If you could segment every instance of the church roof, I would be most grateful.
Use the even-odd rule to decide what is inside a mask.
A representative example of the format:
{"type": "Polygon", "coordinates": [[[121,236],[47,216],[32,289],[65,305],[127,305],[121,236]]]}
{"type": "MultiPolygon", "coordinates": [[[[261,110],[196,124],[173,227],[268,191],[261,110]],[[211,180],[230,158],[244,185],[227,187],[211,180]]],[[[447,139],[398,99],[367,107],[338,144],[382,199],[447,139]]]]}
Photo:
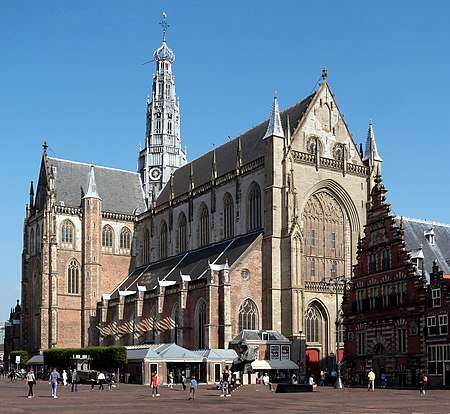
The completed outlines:
{"type": "MultiPolygon", "coordinates": [[[[239,143],[241,144],[241,157],[243,166],[264,156],[264,143],[263,139],[269,126],[269,119],[252,128],[246,132],[228,141],[220,146],[187,164],[181,167],[174,172],[173,186],[173,197],[175,198],[189,192],[189,181],[191,169],[192,168],[194,187],[197,188],[209,182],[212,176],[213,154],[215,150],[217,178],[235,170],[239,143]]],[[[315,94],[315,92],[306,98],[280,113],[281,121],[285,131],[287,131],[287,119],[289,116],[290,129],[289,134],[293,133],[301,120],[315,94]]],[[[169,185],[166,185],[158,197],[156,202],[157,206],[165,203],[169,201],[170,190],[169,185]]]]}
{"type": "Polygon", "coordinates": [[[122,282],[111,296],[111,298],[117,297],[119,292],[130,291],[136,291],[138,286],[145,286],[147,291],[156,288],[161,281],[168,285],[180,282],[182,279],[181,275],[185,276],[189,276],[190,280],[196,280],[205,276],[210,264],[224,264],[227,262],[229,266],[233,265],[259,236],[261,232],[256,232],[228,240],[191,251],[156,262],[149,265],[137,268],[122,282]]]}
{"type": "MultiPolygon", "coordinates": [[[[131,214],[144,212],[146,208],[139,174],[127,171],[98,166],[94,166],[95,174],[96,191],[102,200],[102,210],[108,212],[124,214],[131,214]]],[[[57,204],[77,208],[81,206],[81,201],[88,191],[88,187],[91,177],[90,173],[91,165],[77,162],[48,157],[47,158],[48,165],[54,175],[57,199],[57,204]]]]}
{"type": "Polygon", "coordinates": [[[401,221],[402,223],[407,251],[412,252],[412,257],[419,257],[421,249],[424,260],[425,270],[428,275],[432,272],[433,261],[437,261],[440,269],[446,274],[450,273],[450,225],[415,219],[395,217],[399,226],[401,221]],[[434,235],[433,239],[427,238],[430,234],[434,235]]]}

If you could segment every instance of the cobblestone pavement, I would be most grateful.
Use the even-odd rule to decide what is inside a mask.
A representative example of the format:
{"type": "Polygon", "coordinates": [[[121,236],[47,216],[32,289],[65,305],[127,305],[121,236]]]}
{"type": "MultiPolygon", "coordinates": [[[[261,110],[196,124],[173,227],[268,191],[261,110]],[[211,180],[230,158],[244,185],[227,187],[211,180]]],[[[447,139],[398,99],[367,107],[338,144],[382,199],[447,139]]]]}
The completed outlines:
{"type": "Polygon", "coordinates": [[[283,394],[268,391],[267,387],[257,385],[239,388],[228,398],[220,396],[220,391],[213,387],[200,385],[195,400],[188,400],[188,391],[182,391],[179,385],[171,389],[164,386],[159,388],[160,396],[152,399],[149,386],[121,384],[111,391],[95,388],[92,392],[89,385],[81,385],[77,393],[70,392],[70,387],[58,386],[58,399],[52,399],[50,386],[44,381],[38,381],[34,398],[27,398],[27,386],[25,380],[12,383],[1,377],[0,382],[0,413],[57,413],[66,414],[75,413],[79,414],[90,413],[100,414],[105,413],[154,413],[164,414],[188,412],[193,413],[237,412],[254,413],[356,413],[362,414],[369,413],[410,413],[419,414],[450,413],[450,390],[429,390],[425,396],[420,396],[418,390],[377,389],[372,393],[363,388],[347,388],[339,390],[320,386],[316,392],[310,392],[283,394]]]}

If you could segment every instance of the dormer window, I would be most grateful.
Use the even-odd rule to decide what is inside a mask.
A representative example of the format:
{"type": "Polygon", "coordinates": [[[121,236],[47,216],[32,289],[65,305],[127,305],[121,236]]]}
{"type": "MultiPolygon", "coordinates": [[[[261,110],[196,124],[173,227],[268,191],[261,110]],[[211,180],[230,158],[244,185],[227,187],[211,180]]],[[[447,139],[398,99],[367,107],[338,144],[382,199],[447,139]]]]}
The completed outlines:
{"type": "Polygon", "coordinates": [[[435,234],[433,228],[430,229],[424,232],[424,235],[427,241],[430,245],[434,245],[435,243],[435,234]]]}
{"type": "Polygon", "coordinates": [[[441,305],[441,292],[440,288],[436,288],[438,289],[432,289],[432,306],[435,307],[440,307],[441,305]]]}

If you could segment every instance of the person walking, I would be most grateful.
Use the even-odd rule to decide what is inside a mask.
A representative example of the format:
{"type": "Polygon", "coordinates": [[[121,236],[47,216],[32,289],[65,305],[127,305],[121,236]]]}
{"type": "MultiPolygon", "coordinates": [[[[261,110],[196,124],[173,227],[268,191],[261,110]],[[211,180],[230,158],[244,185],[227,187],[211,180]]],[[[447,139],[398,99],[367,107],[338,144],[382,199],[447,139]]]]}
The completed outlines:
{"type": "Polygon", "coordinates": [[[49,377],[49,384],[51,385],[52,395],[53,398],[57,398],[57,392],[58,382],[60,379],[60,375],[58,371],[57,372],[56,367],[54,367],[49,377]]]}
{"type": "Polygon", "coordinates": [[[221,397],[230,397],[231,395],[229,391],[229,379],[230,375],[229,374],[228,369],[225,369],[222,375],[222,392],[221,397]]]}
{"type": "Polygon", "coordinates": [[[78,384],[80,379],[79,376],[78,372],[75,368],[72,372],[71,383],[72,381],[71,388],[71,392],[77,392],[78,390],[78,384]]]}
{"type": "Polygon", "coordinates": [[[28,398],[33,398],[34,396],[33,388],[36,383],[36,379],[34,374],[33,369],[30,369],[26,376],[29,389],[28,394],[28,398]]]}
{"type": "Polygon", "coordinates": [[[195,376],[192,376],[190,382],[190,387],[189,396],[188,400],[195,400],[195,395],[198,383],[197,382],[195,376]]]}
{"type": "Polygon", "coordinates": [[[158,392],[158,378],[156,373],[155,371],[152,375],[151,383],[152,389],[152,397],[159,397],[160,395],[158,392]]]}
{"type": "Polygon", "coordinates": [[[368,391],[370,391],[374,392],[375,384],[375,380],[376,376],[375,373],[372,368],[371,368],[368,374],[368,391]]]}
{"type": "Polygon", "coordinates": [[[99,372],[98,376],[99,390],[104,390],[104,385],[103,385],[105,381],[105,375],[102,371],[100,372],[99,372]]]}
{"type": "Polygon", "coordinates": [[[181,378],[182,390],[185,391],[186,389],[186,378],[185,373],[183,370],[181,374],[181,378]]]}
{"type": "Polygon", "coordinates": [[[63,370],[62,374],[63,386],[67,386],[68,385],[67,380],[68,379],[68,375],[66,371],[67,370],[63,370]]]}
{"type": "Polygon", "coordinates": [[[424,390],[425,383],[425,379],[424,381],[425,376],[422,370],[419,370],[419,372],[417,376],[417,380],[419,388],[420,395],[425,395],[425,388],[424,390]]]}
{"type": "Polygon", "coordinates": [[[169,379],[168,388],[173,388],[174,376],[172,371],[170,372],[169,373],[169,379]]]}

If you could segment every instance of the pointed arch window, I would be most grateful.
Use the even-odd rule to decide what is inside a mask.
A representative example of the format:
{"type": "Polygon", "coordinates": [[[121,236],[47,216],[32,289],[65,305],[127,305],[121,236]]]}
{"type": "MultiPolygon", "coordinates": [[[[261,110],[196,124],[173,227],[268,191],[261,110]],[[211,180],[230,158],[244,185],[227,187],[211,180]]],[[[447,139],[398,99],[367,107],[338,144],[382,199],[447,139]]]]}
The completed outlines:
{"type": "Polygon", "coordinates": [[[130,253],[131,247],[131,230],[127,227],[123,227],[120,234],[120,251],[122,254],[126,254],[130,253]]]}
{"type": "Polygon", "coordinates": [[[73,223],[69,220],[66,220],[62,223],[61,228],[61,243],[63,248],[73,248],[74,242],[74,227],[73,223]]]}
{"type": "Polygon", "coordinates": [[[253,230],[261,228],[262,223],[261,216],[261,192],[260,188],[258,184],[254,183],[251,187],[248,196],[247,209],[248,207],[248,216],[247,214],[248,219],[247,226],[248,230],[253,230]]]}
{"type": "Polygon", "coordinates": [[[179,305],[175,304],[172,310],[171,321],[171,342],[177,344],[178,333],[179,323],[179,305]]]}
{"type": "Polygon", "coordinates": [[[35,253],[35,235],[33,227],[30,232],[29,240],[30,244],[29,248],[30,250],[30,255],[34,255],[35,253]]]}
{"type": "Polygon", "coordinates": [[[157,134],[161,133],[162,122],[161,113],[157,113],[156,116],[155,134],[156,132],[157,134]]]}
{"type": "Polygon", "coordinates": [[[241,333],[244,329],[249,330],[255,330],[259,329],[259,313],[255,302],[250,299],[246,299],[241,305],[239,309],[238,324],[238,329],[241,333]]]}
{"type": "Polygon", "coordinates": [[[196,306],[195,317],[195,344],[197,349],[206,349],[206,340],[205,336],[206,332],[206,325],[207,321],[206,314],[206,302],[202,299],[200,299],[196,306]]]}
{"type": "Polygon", "coordinates": [[[204,246],[209,244],[209,214],[207,206],[203,204],[200,211],[200,221],[199,226],[200,224],[199,233],[199,244],[200,246],[204,246]]]}
{"type": "Polygon", "coordinates": [[[40,253],[41,249],[41,238],[40,225],[38,225],[36,229],[36,246],[35,244],[36,253],[40,253]]]}
{"type": "Polygon", "coordinates": [[[322,318],[318,311],[315,307],[310,306],[307,310],[305,315],[306,341],[309,343],[320,343],[322,339],[321,335],[322,329],[322,318]]]}
{"type": "Polygon", "coordinates": [[[145,264],[149,263],[150,259],[150,234],[147,228],[144,230],[143,245],[143,256],[142,254],[143,259],[143,263],[145,264]]]}
{"type": "Polygon", "coordinates": [[[160,231],[159,244],[159,259],[166,258],[168,254],[168,231],[166,222],[163,220],[161,223],[160,231]]]}
{"type": "Polygon", "coordinates": [[[102,248],[103,252],[110,253],[114,252],[113,251],[113,247],[114,233],[112,228],[110,225],[106,225],[103,227],[102,234],[102,248]]]}
{"type": "Polygon", "coordinates": [[[79,294],[80,292],[80,269],[78,264],[76,260],[72,259],[69,264],[67,270],[67,292],[70,294],[79,294]]]}
{"type": "Polygon", "coordinates": [[[226,193],[223,204],[223,231],[224,239],[226,239],[234,237],[234,205],[232,197],[229,193],[226,193]]]}
{"type": "Polygon", "coordinates": [[[183,252],[187,251],[187,221],[186,217],[184,213],[179,214],[178,225],[178,248],[179,252],[183,252]]]}

